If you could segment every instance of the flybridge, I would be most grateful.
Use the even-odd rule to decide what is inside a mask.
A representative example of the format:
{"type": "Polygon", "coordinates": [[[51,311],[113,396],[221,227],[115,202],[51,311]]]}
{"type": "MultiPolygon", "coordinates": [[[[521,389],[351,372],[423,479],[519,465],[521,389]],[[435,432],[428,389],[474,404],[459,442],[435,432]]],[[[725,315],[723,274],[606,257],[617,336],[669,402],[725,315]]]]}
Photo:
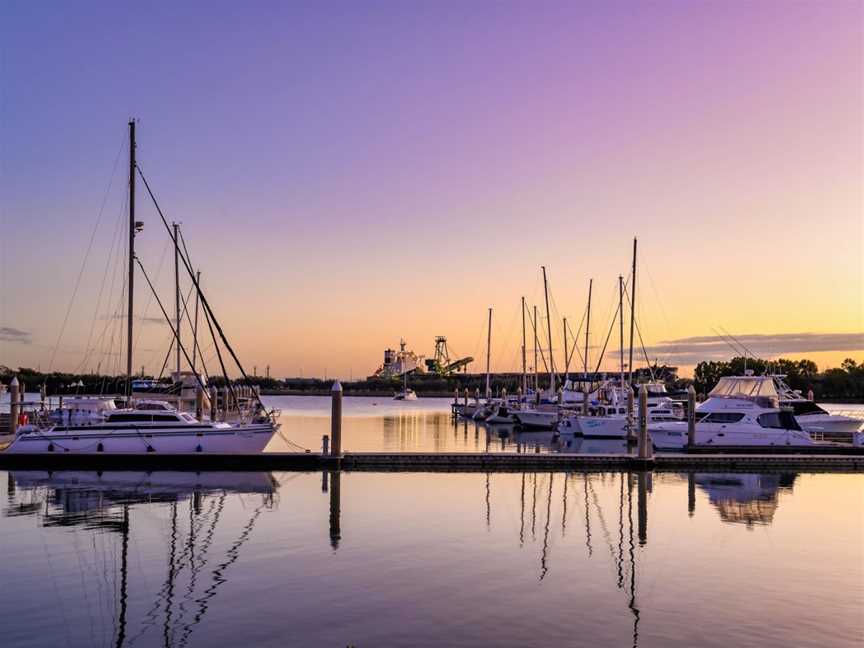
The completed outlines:
{"type": "Polygon", "coordinates": [[[731,376],[720,378],[717,384],[709,394],[710,397],[725,398],[741,398],[745,399],[764,398],[779,400],[779,396],[773,378],[768,376],[731,376]]]}

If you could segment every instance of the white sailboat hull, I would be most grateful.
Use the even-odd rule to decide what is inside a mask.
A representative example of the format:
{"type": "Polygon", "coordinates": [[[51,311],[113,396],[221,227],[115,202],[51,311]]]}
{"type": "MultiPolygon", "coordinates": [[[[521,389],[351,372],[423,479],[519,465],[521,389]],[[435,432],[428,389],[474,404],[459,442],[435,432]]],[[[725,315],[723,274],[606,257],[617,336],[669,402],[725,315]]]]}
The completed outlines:
{"type": "Polygon", "coordinates": [[[198,453],[215,454],[256,454],[262,452],[276,432],[276,427],[269,423],[232,426],[221,424],[211,426],[137,427],[119,427],[112,429],[102,429],[97,427],[69,428],[56,426],[42,430],[25,427],[4,453],[15,454],[68,453],[85,454],[111,453],[120,454],[194,454],[198,453]]]}
{"type": "Polygon", "coordinates": [[[513,413],[520,425],[526,428],[541,429],[551,429],[557,426],[559,419],[559,415],[557,411],[525,410],[513,413]]]}

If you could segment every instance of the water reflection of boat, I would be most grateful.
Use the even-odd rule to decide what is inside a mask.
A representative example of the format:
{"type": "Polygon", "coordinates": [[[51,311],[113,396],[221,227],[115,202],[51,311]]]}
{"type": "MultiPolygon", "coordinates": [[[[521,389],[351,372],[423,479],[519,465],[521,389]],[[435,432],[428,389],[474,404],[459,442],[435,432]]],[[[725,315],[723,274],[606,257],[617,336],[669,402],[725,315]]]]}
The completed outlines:
{"type": "MultiPolygon", "coordinates": [[[[34,516],[42,527],[79,527],[88,531],[117,534],[120,542],[116,564],[105,565],[99,582],[114,579],[117,595],[110,595],[110,604],[113,608],[110,643],[116,647],[131,645],[154,628],[161,628],[160,642],[167,646],[185,646],[212,604],[212,600],[225,585],[227,569],[239,558],[241,549],[251,536],[256,520],[265,509],[274,508],[274,497],[278,484],[271,473],[231,472],[195,473],[169,472],[60,472],[22,471],[9,473],[7,505],[3,512],[4,517],[34,516]],[[130,595],[129,552],[133,512],[140,504],[144,515],[142,527],[152,525],[153,504],[170,506],[170,530],[166,549],[168,566],[163,584],[136,630],[127,619],[130,595]],[[211,554],[211,546],[229,494],[253,494],[262,496],[260,504],[252,509],[239,534],[222,556],[211,554]],[[189,516],[178,514],[179,504],[189,500],[189,516]]],[[[101,558],[94,553],[92,565],[101,558]]]]}
{"type": "Polygon", "coordinates": [[[708,494],[709,502],[718,510],[721,520],[732,523],[741,523],[751,527],[758,524],[763,525],[771,524],[778,505],[778,494],[783,490],[791,490],[797,475],[793,473],[745,474],[740,473],[696,473],[694,477],[696,484],[708,494]]]}

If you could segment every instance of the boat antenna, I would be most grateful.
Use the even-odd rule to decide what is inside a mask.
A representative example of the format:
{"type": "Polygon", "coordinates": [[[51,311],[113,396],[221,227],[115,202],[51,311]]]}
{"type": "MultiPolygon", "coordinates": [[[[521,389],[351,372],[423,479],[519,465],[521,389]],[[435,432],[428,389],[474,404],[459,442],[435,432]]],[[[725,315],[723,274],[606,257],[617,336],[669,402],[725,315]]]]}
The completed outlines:
{"type": "Polygon", "coordinates": [[[634,236],[633,245],[632,268],[632,287],[630,293],[630,329],[629,352],[629,373],[628,380],[631,385],[633,384],[633,347],[634,337],[635,315],[636,283],[637,253],[637,240],[634,236]]]}
{"type": "Polygon", "coordinates": [[[556,377],[554,367],[554,360],[552,356],[551,320],[549,308],[548,286],[545,266],[541,266],[543,274],[545,300],[547,324],[547,330],[549,346],[549,353],[550,357],[548,370],[550,374],[550,392],[554,394],[556,386],[556,377]]]}
{"type": "Polygon", "coordinates": [[[126,393],[127,399],[131,398],[131,388],[133,353],[134,290],[135,237],[137,225],[135,218],[135,171],[137,166],[136,157],[135,122],[132,118],[128,123],[129,129],[129,233],[128,270],[127,319],[127,346],[126,393]]]}
{"type": "MultiPolygon", "coordinates": [[[[737,338],[727,331],[724,327],[720,326],[720,328],[727,336],[733,340],[748,354],[755,360],[757,357],[754,353],[737,338]]],[[[746,360],[746,354],[745,357],[746,360]]]]}

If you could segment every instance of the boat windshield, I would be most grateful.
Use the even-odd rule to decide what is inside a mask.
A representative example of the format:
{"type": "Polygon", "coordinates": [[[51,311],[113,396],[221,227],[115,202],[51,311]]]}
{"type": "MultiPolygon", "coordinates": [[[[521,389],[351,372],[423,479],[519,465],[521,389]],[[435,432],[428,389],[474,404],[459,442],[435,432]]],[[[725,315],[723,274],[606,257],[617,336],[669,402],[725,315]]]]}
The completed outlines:
{"type": "Polygon", "coordinates": [[[731,398],[752,398],[763,397],[777,400],[778,396],[773,380],[767,377],[746,376],[742,377],[732,376],[720,378],[717,384],[709,394],[710,397],[731,398]]]}

